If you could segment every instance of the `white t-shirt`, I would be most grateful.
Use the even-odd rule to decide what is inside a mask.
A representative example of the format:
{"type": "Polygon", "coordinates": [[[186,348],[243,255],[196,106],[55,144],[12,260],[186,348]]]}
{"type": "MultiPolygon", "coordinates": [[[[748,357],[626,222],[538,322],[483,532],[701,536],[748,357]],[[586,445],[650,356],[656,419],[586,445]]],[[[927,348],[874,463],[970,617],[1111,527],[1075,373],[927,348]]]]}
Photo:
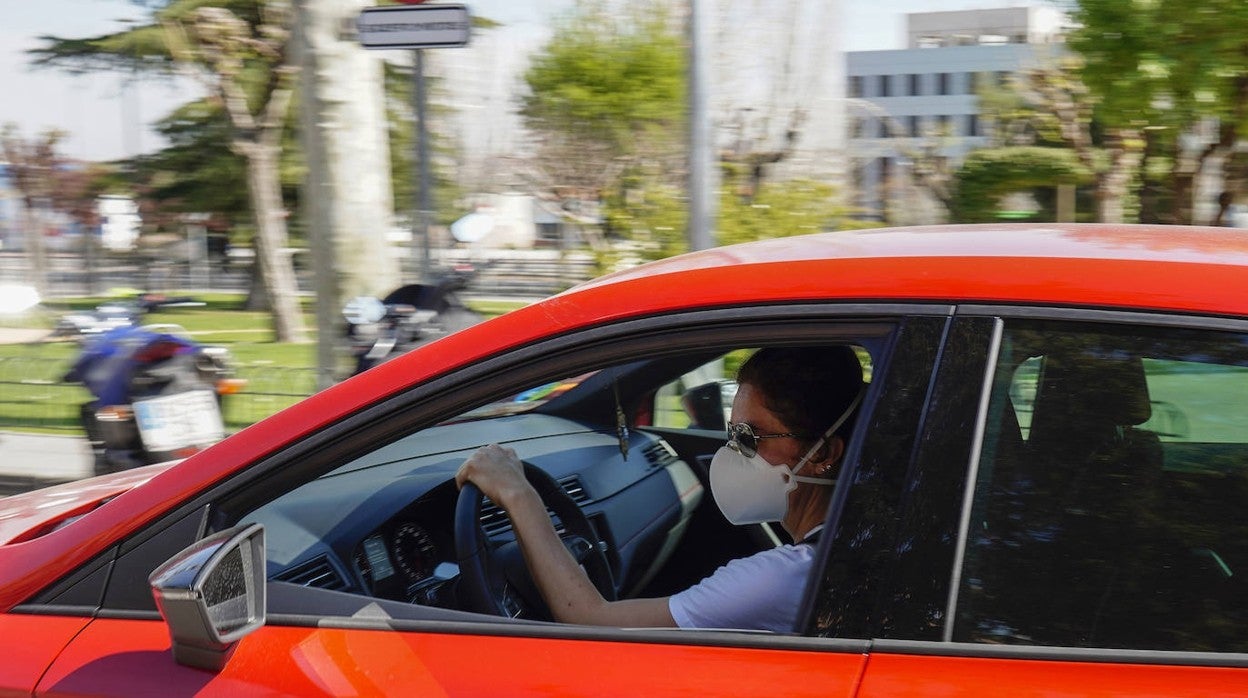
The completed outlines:
{"type": "Polygon", "coordinates": [[[783,633],[793,632],[803,592],[813,563],[814,546],[805,544],[781,546],[731,561],[697,584],[669,597],[669,609],[677,625],[682,628],[766,630],[783,633]]]}

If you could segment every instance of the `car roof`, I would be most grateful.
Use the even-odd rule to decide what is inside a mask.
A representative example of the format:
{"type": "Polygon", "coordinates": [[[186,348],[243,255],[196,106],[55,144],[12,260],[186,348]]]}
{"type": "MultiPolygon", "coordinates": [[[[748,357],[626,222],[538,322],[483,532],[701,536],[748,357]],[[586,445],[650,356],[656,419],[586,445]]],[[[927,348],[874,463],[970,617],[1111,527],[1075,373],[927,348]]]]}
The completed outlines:
{"type": "Polygon", "coordinates": [[[707,304],[716,294],[726,302],[781,300],[847,299],[1034,304],[1150,310],[1169,310],[1233,316],[1248,313],[1244,274],[1248,261],[1248,231],[1231,228],[1080,224],[1004,224],[1000,225],[957,225],[844,231],[775,239],[701,251],[658,261],[596,279],[573,289],[571,293],[608,289],[629,294],[636,305],[648,305],[640,296],[645,288],[674,292],[674,307],[707,304]]]}

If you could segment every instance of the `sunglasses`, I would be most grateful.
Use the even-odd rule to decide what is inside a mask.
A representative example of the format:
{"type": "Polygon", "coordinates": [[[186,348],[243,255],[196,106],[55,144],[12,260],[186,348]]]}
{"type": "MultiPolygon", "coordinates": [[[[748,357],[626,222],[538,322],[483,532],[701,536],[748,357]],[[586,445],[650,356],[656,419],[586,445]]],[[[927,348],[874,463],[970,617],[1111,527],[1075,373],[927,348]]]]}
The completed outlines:
{"type": "Polygon", "coordinates": [[[795,438],[799,435],[792,433],[755,434],[752,427],[747,423],[729,423],[727,428],[729,437],[728,446],[748,458],[756,455],[758,447],[758,441],[763,439],[780,438],[795,438]]]}

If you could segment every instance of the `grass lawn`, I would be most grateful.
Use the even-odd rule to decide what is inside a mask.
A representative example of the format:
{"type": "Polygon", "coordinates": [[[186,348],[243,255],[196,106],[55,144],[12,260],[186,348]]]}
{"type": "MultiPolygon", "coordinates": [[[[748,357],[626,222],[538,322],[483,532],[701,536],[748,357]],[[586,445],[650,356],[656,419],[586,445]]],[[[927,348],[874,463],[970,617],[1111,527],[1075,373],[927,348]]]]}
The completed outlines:
{"type": "MultiPolygon", "coordinates": [[[[202,343],[228,346],[241,376],[249,381],[243,394],[225,398],[226,427],[234,431],[287,407],[315,390],[316,341],[300,344],[274,342],[268,313],[241,310],[242,296],[235,294],[195,294],[195,299],[206,304],[200,307],[168,308],[145,316],[145,324],[176,324],[202,343]]],[[[91,397],[82,386],[61,381],[80,348],[73,340],[22,344],[0,345],[0,429],[79,433],[78,407],[91,397]]],[[[91,310],[106,298],[58,299],[45,315],[18,323],[10,319],[2,326],[50,329],[58,315],[74,310],[91,310]]],[[[471,308],[489,318],[522,306],[523,302],[470,303],[471,308]]],[[[307,327],[315,338],[315,319],[310,300],[304,303],[307,327]]]]}

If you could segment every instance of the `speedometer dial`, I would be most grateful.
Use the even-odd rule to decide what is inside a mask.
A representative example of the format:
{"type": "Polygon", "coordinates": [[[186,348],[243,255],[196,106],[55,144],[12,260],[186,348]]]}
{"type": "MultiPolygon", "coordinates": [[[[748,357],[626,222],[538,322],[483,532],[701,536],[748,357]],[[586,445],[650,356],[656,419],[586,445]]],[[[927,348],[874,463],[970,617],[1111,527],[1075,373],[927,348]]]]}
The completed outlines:
{"type": "Polygon", "coordinates": [[[397,566],[411,583],[420,581],[429,576],[438,562],[437,549],[427,531],[416,523],[407,522],[396,528],[392,538],[392,548],[397,566]]]}

